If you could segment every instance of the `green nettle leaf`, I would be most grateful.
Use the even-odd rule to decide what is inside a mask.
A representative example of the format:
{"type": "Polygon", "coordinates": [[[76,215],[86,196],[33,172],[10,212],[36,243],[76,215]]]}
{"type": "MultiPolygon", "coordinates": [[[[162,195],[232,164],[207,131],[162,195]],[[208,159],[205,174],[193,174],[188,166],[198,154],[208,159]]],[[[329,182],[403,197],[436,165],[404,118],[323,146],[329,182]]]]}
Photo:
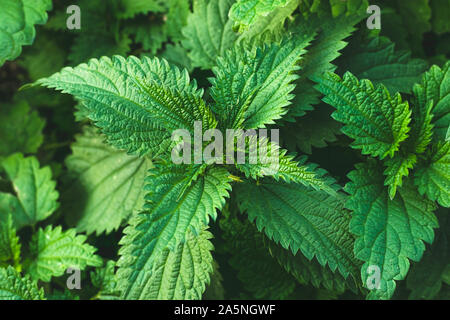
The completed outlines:
{"type": "Polygon", "coordinates": [[[292,39],[285,39],[279,44],[273,44],[247,51],[243,46],[237,46],[226,54],[224,58],[218,58],[218,66],[213,69],[216,77],[211,80],[212,84],[211,95],[216,103],[213,109],[218,116],[220,125],[225,128],[243,128],[247,129],[264,127],[268,124],[272,124],[287,112],[286,108],[293,97],[292,92],[295,86],[292,82],[299,77],[293,73],[299,69],[298,63],[305,52],[304,48],[308,46],[313,36],[305,37],[300,36],[292,39]]]}
{"type": "Polygon", "coordinates": [[[338,62],[339,68],[339,73],[349,71],[357,77],[361,79],[369,79],[375,84],[383,83],[392,94],[397,92],[410,93],[412,87],[415,83],[419,82],[421,74],[426,71],[428,66],[424,60],[411,58],[411,53],[407,51],[395,51],[395,44],[385,37],[377,36],[378,37],[368,38],[355,37],[346,48],[338,62]]]}
{"type": "Polygon", "coordinates": [[[44,229],[40,229],[34,234],[30,244],[31,262],[27,267],[27,271],[34,280],[41,280],[45,282],[49,282],[53,276],[56,277],[63,275],[69,267],[82,270],[89,266],[100,267],[103,263],[102,259],[94,253],[97,249],[84,242],[87,236],[81,235],[76,235],[75,229],[70,229],[63,232],[60,226],[55,228],[49,226],[44,229]]]}
{"type": "Polygon", "coordinates": [[[430,70],[424,74],[421,84],[416,85],[414,88],[415,103],[416,107],[424,110],[428,109],[427,104],[432,102],[431,113],[432,111],[433,117],[432,122],[434,126],[434,135],[439,139],[444,140],[447,132],[450,121],[450,62],[447,62],[442,69],[437,66],[432,66],[430,70]]]}
{"type": "Polygon", "coordinates": [[[407,101],[403,101],[399,93],[392,97],[383,85],[375,87],[370,81],[365,79],[360,81],[348,71],[342,79],[334,74],[328,74],[321,79],[317,87],[325,96],[323,101],[338,109],[331,115],[334,119],[345,124],[341,131],[355,140],[350,146],[356,149],[361,149],[363,154],[371,155],[382,159],[388,156],[392,157],[399,148],[400,143],[408,137],[409,125],[411,118],[411,112],[407,101]]]}
{"type": "MultiPolygon", "coordinates": [[[[188,230],[184,241],[176,243],[172,249],[166,247],[146,263],[142,260],[140,256],[123,256],[119,262],[122,268],[126,262],[128,265],[130,262],[140,268],[145,268],[138,274],[123,269],[119,269],[119,285],[122,292],[122,298],[127,299],[159,299],[163,300],[172,299],[176,300],[183,299],[200,299],[206,287],[210,280],[210,275],[213,270],[213,261],[211,253],[213,246],[210,240],[213,235],[209,232],[203,229],[197,236],[188,230]],[[123,278],[126,275],[131,278],[123,278]]],[[[135,240],[145,241],[146,235],[138,235],[134,235],[135,240]]],[[[148,252],[147,248],[139,248],[140,250],[145,249],[141,254],[148,252]]],[[[140,228],[140,234],[146,231],[140,228]]]]}
{"type": "Polygon", "coordinates": [[[7,221],[0,222],[0,267],[6,267],[11,264],[17,269],[18,267],[20,270],[20,260],[21,244],[19,243],[19,239],[16,233],[13,223],[12,216],[8,215],[7,221]]]}
{"type": "Polygon", "coordinates": [[[36,152],[43,141],[43,136],[42,131],[45,125],[45,121],[40,118],[36,111],[31,112],[28,103],[22,100],[13,104],[0,104],[0,156],[7,156],[16,152],[21,152],[25,154],[36,152]]]}
{"type": "Polygon", "coordinates": [[[384,183],[385,186],[388,186],[389,190],[389,196],[391,200],[395,197],[396,192],[397,188],[402,186],[402,178],[409,175],[409,169],[412,169],[417,161],[417,156],[413,154],[409,154],[404,157],[399,155],[397,155],[390,159],[385,162],[386,168],[384,172],[386,176],[384,183]]]}
{"type": "Polygon", "coordinates": [[[0,0],[0,298],[65,300],[228,299],[450,299],[450,252],[448,247],[450,191],[450,0],[134,0],[74,1],[82,19],[68,0],[0,0]],[[82,291],[68,290],[63,284],[70,270],[83,270],[82,291]],[[381,30],[371,30],[376,12],[367,11],[372,4],[381,8],[381,30]]]}
{"type": "Polygon", "coordinates": [[[235,0],[195,0],[193,6],[193,12],[188,16],[187,25],[183,28],[182,32],[185,38],[183,45],[187,48],[194,67],[200,67],[203,69],[211,69],[216,63],[216,58],[223,55],[226,51],[232,47],[238,35],[233,32],[232,27],[233,21],[228,19],[228,13],[234,1],[235,0]]]}
{"type": "Polygon", "coordinates": [[[418,187],[420,194],[424,194],[430,199],[436,201],[441,205],[445,207],[450,207],[450,141],[441,142],[434,146],[431,151],[426,160],[420,164],[415,174],[415,183],[418,187]]]}
{"type": "Polygon", "coordinates": [[[203,91],[198,89],[195,81],[190,83],[189,76],[186,70],[181,71],[176,67],[171,66],[164,60],[152,59],[145,57],[141,60],[131,56],[126,59],[118,55],[111,58],[103,57],[99,60],[95,59],[90,60],[88,64],[82,64],[74,68],[66,67],[61,72],[40,80],[35,83],[71,94],[82,101],[90,119],[96,122],[108,138],[108,142],[120,149],[125,149],[129,152],[142,155],[148,153],[166,152],[173,130],[182,129],[193,131],[195,121],[201,121],[203,130],[216,127],[216,121],[210,110],[201,98],[203,91]]]}
{"type": "Polygon", "coordinates": [[[233,28],[241,32],[246,29],[251,25],[254,24],[258,17],[262,16],[266,16],[275,9],[280,7],[284,7],[288,4],[289,0],[238,0],[231,8],[229,14],[230,18],[235,21],[233,28]]]}
{"type": "Polygon", "coordinates": [[[25,226],[33,226],[38,222],[47,218],[58,208],[59,204],[57,201],[59,194],[55,189],[56,184],[52,179],[52,174],[49,167],[40,168],[38,160],[34,157],[24,158],[22,154],[14,154],[4,160],[2,165],[9,179],[12,183],[16,195],[0,192],[0,220],[11,212],[13,218],[15,227],[19,229],[25,226]]]}
{"type": "MultiPolygon", "coordinates": [[[[247,162],[244,164],[235,164],[237,169],[244,173],[247,178],[251,178],[256,180],[263,177],[271,177],[278,181],[282,180],[288,183],[300,183],[308,187],[311,187],[317,190],[322,190],[332,195],[336,195],[336,190],[340,186],[334,185],[335,181],[332,177],[328,176],[326,171],[320,168],[315,164],[311,163],[307,163],[307,157],[301,157],[296,161],[293,156],[286,154],[288,150],[280,149],[278,145],[273,143],[267,143],[268,157],[267,161],[262,161],[259,159],[253,164],[247,162]],[[275,162],[272,157],[277,157],[275,162]],[[275,150],[278,150],[275,154],[275,150]]],[[[257,142],[250,140],[249,145],[254,145],[258,143],[258,149],[261,149],[261,139],[257,142]]]]}
{"type": "MultiPolygon", "coordinates": [[[[406,143],[406,145],[410,152],[413,152],[417,154],[421,154],[425,152],[427,148],[432,141],[434,128],[433,121],[433,115],[432,111],[433,105],[432,99],[425,104],[417,103],[414,104],[414,108],[412,108],[412,115],[413,121],[411,126],[410,137],[406,143]]],[[[416,85],[413,90],[415,92],[421,89],[416,85]]]]}
{"type": "Polygon", "coordinates": [[[241,212],[247,212],[249,219],[255,222],[259,231],[265,232],[268,238],[279,244],[284,248],[291,250],[294,255],[299,251],[309,260],[316,257],[321,266],[328,265],[332,271],[338,270],[345,278],[350,274],[356,278],[359,265],[352,252],[354,240],[348,229],[349,214],[343,210],[344,202],[343,196],[331,196],[326,193],[295,184],[289,184],[270,181],[264,181],[257,185],[246,183],[236,185],[236,194],[241,212]]]}
{"type": "MultiPolygon", "coordinates": [[[[184,250],[182,244],[186,242],[187,231],[196,237],[208,223],[210,217],[216,220],[216,211],[222,207],[231,188],[229,174],[226,170],[220,167],[207,167],[203,165],[189,166],[184,165],[160,164],[150,171],[154,173],[147,179],[148,185],[145,189],[149,191],[147,198],[146,211],[135,216],[130,222],[131,226],[125,229],[126,236],[120,241],[123,246],[120,250],[121,257],[118,264],[119,287],[123,297],[128,299],[141,298],[145,299],[157,298],[158,294],[150,281],[154,268],[164,270],[164,261],[170,262],[184,250]],[[167,255],[171,252],[178,252],[175,256],[167,255]],[[162,260],[161,255],[166,255],[166,260],[162,260]]],[[[186,293],[184,287],[176,286],[175,292],[170,288],[169,292],[161,291],[162,296],[172,294],[178,297],[187,294],[192,297],[196,297],[192,292],[186,293]]],[[[170,287],[172,282],[177,280],[169,277],[163,281],[170,287]]]]}
{"type": "Polygon", "coordinates": [[[344,293],[347,289],[357,292],[357,288],[360,280],[353,277],[348,277],[345,279],[340,273],[331,271],[328,267],[321,266],[316,260],[309,260],[303,255],[299,253],[293,255],[289,250],[283,249],[280,245],[276,245],[273,241],[266,240],[266,250],[268,249],[272,257],[276,259],[281,266],[289,273],[301,284],[306,285],[310,284],[317,288],[323,288],[340,294],[344,293]]]}
{"type": "Polygon", "coordinates": [[[144,202],[144,180],[152,164],[148,158],[128,155],[124,152],[111,147],[104,142],[105,137],[97,133],[93,127],[85,127],[83,135],[76,136],[76,141],[72,146],[72,153],[65,161],[68,171],[66,183],[67,187],[62,195],[62,201],[63,211],[68,213],[67,219],[76,225],[78,231],[83,232],[100,234],[104,232],[109,233],[119,227],[123,221],[142,209],[144,202]]]}
{"type": "Polygon", "coordinates": [[[6,60],[13,60],[19,56],[24,45],[31,45],[35,37],[35,24],[44,24],[47,20],[47,11],[52,9],[52,0],[0,0],[0,8],[2,8],[0,15],[0,67],[4,64],[6,60]]]}
{"type": "Polygon", "coordinates": [[[412,266],[406,282],[408,287],[411,291],[408,299],[434,299],[439,292],[445,279],[445,275],[450,269],[450,245],[448,237],[448,233],[450,225],[447,213],[443,213],[440,217],[440,229],[436,234],[436,238],[432,245],[424,254],[424,256],[421,261],[412,266]]]}
{"type": "Polygon", "coordinates": [[[372,299],[389,299],[393,295],[396,285],[394,280],[403,280],[406,276],[410,264],[409,260],[418,261],[422,258],[425,247],[424,242],[431,243],[434,237],[433,228],[438,227],[437,217],[433,213],[435,207],[434,203],[420,196],[409,182],[397,190],[397,196],[391,201],[384,184],[382,171],[375,161],[365,163],[357,164],[355,170],[348,175],[351,181],[345,186],[345,190],[351,195],[345,206],[353,211],[353,216],[350,223],[350,231],[357,236],[354,248],[354,252],[357,258],[365,262],[361,269],[361,277],[364,285],[371,290],[367,298],[372,299]]]}
{"type": "Polygon", "coordinates": [[[29,276],[22,277],[19,272],[10,267],[6,268],[0,268],[0,300],[45,300],[44,293],[43,289],[38,289],[36,282],[31,281],[29,276]]]}
{"type": "Polygon", "coordinates": [[[286,5],[276,7],[265,15],[260,15],[253,21],[251,25],[247,26],[243,32],[239,36],[236,42],[248,42],[278,38],[282,36],[284,32],[284,27],[287,23],[285,22],[293,20],[293,14],[301,2],[300,0],[282,0],[286,5]]]}

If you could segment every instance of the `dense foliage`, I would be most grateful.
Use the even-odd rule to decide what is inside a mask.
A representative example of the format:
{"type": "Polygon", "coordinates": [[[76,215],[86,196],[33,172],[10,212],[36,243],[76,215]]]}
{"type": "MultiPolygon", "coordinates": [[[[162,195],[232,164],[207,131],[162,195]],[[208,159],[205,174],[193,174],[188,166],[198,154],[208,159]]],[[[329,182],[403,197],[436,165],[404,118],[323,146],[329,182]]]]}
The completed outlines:
{"type": "MultiPolygon", "coordinates": [[[[102,1],[0,0],[0,299],[450,299],[450,81],[450,0],[344,0],[108,0],[102,1]],[[182,128],[195,137],[198,122],[204,135],[211,129],[279,129],[280,144],[267,138],[246,139],[260,150],[265,143],[270,154],[278,154],[279,165],[276,171],[260,158],[251,163],[206,162],[176,165],[171,159],[178,142],[172,139],[172,133],[182,128]],[[381,30],[368,28],[369,4],[381,7],[381,30]],[[80,9],[80,29],[67,27],[77,11],[65,11],[75,3],[80,9]]],[[[250,159],[250,148],[242,151],[250,159]]]]}

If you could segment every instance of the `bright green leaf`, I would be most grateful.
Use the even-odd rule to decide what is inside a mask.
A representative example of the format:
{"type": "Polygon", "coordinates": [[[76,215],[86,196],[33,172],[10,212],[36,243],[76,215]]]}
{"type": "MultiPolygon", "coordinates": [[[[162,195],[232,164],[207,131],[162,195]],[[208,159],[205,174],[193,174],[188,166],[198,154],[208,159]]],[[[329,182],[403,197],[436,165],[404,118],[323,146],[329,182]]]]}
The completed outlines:
{"type": "Polygon", "coordinates": [[[76,235],[76,231],[73,228],[63,232],[61,227],[56,227],[48,226],[47,228],[38,230],[34,235],[30,243],[31,263],[27,267],[27,271],[34,280],[41,280],[49,283],[52,277],[58,277],[64,274],[68,268],[72,268],[82,270],[89,266],[94,266],[98,267],[103,264],[102,259],[95,254],[96,249],[85,242],[87,236],[81,235],[76,235]]]}
{"type": "Polygon", "coordinates": [[[202,127],[206,129],[215,127],[215,120],[211,112],[202,99],[202,90],[198,90],[195,82],[190,83],[189,76],[186,70],[182,71],[175,67],[169,65],[165,60],[153,59],[144,57],[141,61],[132,55],[126,59],[118,55],[111,58],[103,57],[99,60],[93,59],[87,64],[82,64],[74,68],[66,67],[61,72],[40,80],[36,83],[72,94],[83,102],[91,120],[95,121],[105,134],[112,145],[120,149],[125,149],[130,152],[140,154],[152,153],[153,155],[159,151],[166,152],[173,129],[186,129],[193,133],[194,121],[202,121],[202,127]]]}
{"type": "Polygon", "coordinates": [[[382,172],[374,161],[358,164],[355,171],[350,172],[349,177],[351,182],[346,185],[345,189],[350,195],[346,207],[354,211],[349,230],[357,236],[354,248],[354,252],[357,258],[365,262],[361,269],[363,284],[371,290],[367,298],[372,299],[390,299],[394,293],[396,285],[395,280],[403,280],[406,276],[410,264],[409,260],[418,261],[422,258],[425,247],[424,241],[430,244],[434,238],[433,228],[438,227],[438,221],[433,212],[436,207],[434,203],[420,196],[409,182],[397,190],[398,193],[394,200],[390,200],[387,190],[384,186],[384,180],[382,172]]]}
{"type": "Polygon", "coordinates": [[[2,164],[7,176],[12,183],[14,189],[15,195],[0,192],[0,219],[11,213],[13,218],[15,227],[19,229],[25,226],[33,226],[38,222],[47,218],[58,208],[59,204],[57,201],[59,195],[55,188],[56,184],[52,179],[52,174],[49,167],[40,168],[39,163],[35,157],[24,158],[22,154],[14,154],[4,160],[2,164]]]}
{"type": "Polygon", "coordinates": [[[418,187],[420,194],[425,194],[429,199],[437,201],[441,205],[445,207],[450,207],[450,141],[446,141],[438,144],[432,148],[428,157],[419,167],[415,173],[415,178],[414,182],[418,187]]]}
{"type": "Polygon", "coordinates": [[[296,255],[299,250],[309,261],[315,257],[322,266],[328,265],[332,271],[337,269],[345,278],[350,274],[357,278],[358,262],[353,255],[353,248],[354,240],[348,229],[349,214],[343,210],[344,202],[342,196],[331,196],[321,191],[317,191],[297,184],[289,184],[271,181],[264,181],[256,185],[248,183],[236,185],[236,194],[241,212],[247,212],[249,219],[255,222],[259,232],[265,232],[268,238],[279,244],[284,248],[290,250],[296,255]]]}
{"type": "MultiPolygon", "coordinates": [[[[184,252],[183,242],[189,242],[186,238],[190,233],[194,238],[201,233],[202,228],[208,224],[210,217],[215,219],[217,215],[216,210],[222,207],[231,188],[229,174],[225,169],[216,167],[194,166],[161,164],[156,166],[147,180],[149,184],[146,188],[149,192],[147,199],[146,211],[135,216],[130,223],[131,224],[125,231],[126,235],[121,241],[120,258],[118,266],[119,287],[122,291],[122,297],[129,299],[138,298],[156,298],[170,294],[176,297],[198,297],[199,291],[186,291],[184,286],[179,287],[175,284],[175,292],[170,289],[167,293],[165,290],[160,293],[152,287],[153,283],[149,282],[153,272],[154,268],[164,270],[164,263],[174,263],[184,252]],[[143,285],[144,281],[148,284],[143,285]]],[[[165,280],[171,288],[173,281],[177,282],[178,276],[165,280]]],[[[194,240],[193,247],[197,246],[194,240]]],[[[198,244],[202,247],[206,244],[198,244]]]]}
{"type": "Polygon", "coordinates": [[[305,52],[304,48],[308,46],[313,36],[285,39],[279,44],[266,45],[263,47],[248,51],[243,46],[239,46],[229,52],[225,57],[218,60],[218,66],[212,69],[216,76],[212,81],[211,94],[216,103],[213,109],[218,115],[220,125],[225,128],[243,128],[247,129],[263,127],[268,124],[272,124],[287,112],[286,108],[293,97],[292,92],[294,88],[292,82],[299,77],[294,73],[299,69],[298,63],[305,52]]]}
{"type": "Polygon", "coordinates": [[[228,11],[235,0],[195,0],[193,6],[193,12],[188,16],[187,25],[183,28],[182,32],[185,38],[183,42],[184,47],[188,49],[191,60],[194,67],[200,67],[203,69],[211,69],[216,63],[216,58],[223,55],[227,50],[231,48],[238,35],[233,32],[232,27],[233,21],[228,19],[228,11]]]}
{"type": "Polygon", "coordinates": [[[30,280],[29,276],[22,277],[19,272],[18,272],[11,267],[5,268],[0,268],[0,300],[45,300],[44,295],[43,289],[38,289],[36,282],[30,280]]]}
{"type": "Polygon", "coordinates": [[[409,129],[408,125],[411,120],[411,114],[408,103],[403,101],[399,93],[392,97],[384,86],[380,85],[376,87],[368,80],[359,80],[348,71],[342,79],[338,76],[334,74],[328,74],[322,79],[317,87],[325,96],[323,101],[331,105],[337,109],[332,115],[334,119],[345,124],[341,131],[355,140],[351,145],[354,149],[361,149],[363,154],[369,154],[375,157],[377,156],[382,159],[388,156],[392,157],[399,147],[400,143],[407,138],[409,129]]]}
{"type": "Polygon", "coordinates": [[[19,56],[24,45],[31,45],[35,37],[35,24],[44,24],[47,20],[47,11],[52,8],[51,0],[0,0],[0,8],[3,8],[0,12],[0,66],[2,66],[6,60],[13,60],[19,56]]]}
{"type": "Polygon", "coordinates": [[[277,8],[284,7],[288,4],[289,0],[237,0],[233,5],[230,10],[229,15],[231,19],[235,21],[233,28],[237,29],[241,32],[246,29],[251,25],[254,24],[258,17],[263,16],[267,16],[271,12],[277,8]]]}
{"type": "Polygon", "coordinates": [[[76,224],[78,231],[83,232],[100,234],[104,232],[109,233],[119,227],[123,221],[142,209],[144,202],[144,180],[148,170],[151,166],[151,162],[148,158],[128,155],[124,152],[107,145],[104,141],[105,137],[97,133],[94,128],[86,127],[83,135],[76,136],[76,141],[72,146],[72,153],[66,160],[66,165],[68,169],[68,174],[66,182],[67,187],[62,194],[63,211],[68,214],[67,219],[76,224]]]}

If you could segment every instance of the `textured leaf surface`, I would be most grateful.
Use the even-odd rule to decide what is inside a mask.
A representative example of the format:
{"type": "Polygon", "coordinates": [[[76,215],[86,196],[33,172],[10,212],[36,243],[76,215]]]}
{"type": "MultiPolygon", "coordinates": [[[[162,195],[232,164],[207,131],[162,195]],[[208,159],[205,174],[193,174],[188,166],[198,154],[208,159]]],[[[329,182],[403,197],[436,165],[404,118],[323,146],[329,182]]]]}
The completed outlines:
{"type": "Polygon", "coordinates": [[[66,165],[68,169],[67,186],[62,196],[63,210],[69,214],[68,219],[75,224],[80,232],[86,231],[88,234],[94,232],[100,234],[104,232],[108,233],[118,228],[124,220],[128,219],[131,215],[141,210],[144,204],[144,180],[151,165],[151,161],[145,157],[130,156],[124,152],[111,147],[104,142],[105,137],[99,134],[94,128],[86,127],[83,135],[77,136],[76,141],[72,146],[72,154],[66,160],[66,165]]]}
{"type": "MultiPolygon", "coordinates": [[[[138,298],[154,298],[154,290],[147,287],[152,285],[150,280],[153,268],[164,269],[165,259],[170,259],[166,262],[174,263],[172,259],[179,257],[178,253],[183,251],[185,240],[189,231],[195,238],[208,223],[211,216],[214,220],[217,215],[216,210],[222,207],[231,187],[229,183],[228,172],[222,168],[199,166],[177,166],[176,165],[157,165],[152,174],[147,180],[149,194],[146,198],[149,203],[145,206],[148,211],[137,215],[126,230],[126,235],[121,241],[122,247],[120,251],[119,270],[119,286],[122,291],[122,296],[128,299],[138,298]],[[169,255],[170,252],[179,252],[174,256],[169,255]]],[[[178,297],[185,294],[184,290],[181,286],[173,294],[178,297]]]]}
{"type": "Polygon", "coordinates": [[[265,249],[269,251],[272,257],[289,273],[301,284],[306,285],[310,284],[317,288],[324,288],[333,292],[340,294],[344,292],[348,289],[355,291],[359,283],[359,278],[349,277],[346,279],[338,272],[333,272],[327,267],[322,266],[315,260],[308,260],[305,256],[300,253],[293,255],[290,251],[285,249],[271,241],[264,239],[265,249]]]}
{"type": "MultiPolygon", "coordinates": [[[[425,103],[421,103],[416,99],[415,99],[412,110],[412,117],[414,121],[412,122],[410,136],[406,144],[406,148],[407,148],[409,152],[413,152],[416,154],[420,154],[424,153],[427,148],[432,141],[434,132],[433,117],[432,109],[433,107],[433,99],[425,103]]],[[[413,90],[415,95],[420,91],[420,86],[416,85],[413,90]]]]}
{"type": "Polygon", "coordinates": [[[300,185],[264,181],[258,185],[248,184],[238,184],[236,194],[241,212],[247,212],[249,219],[255,222],[259,231],[264,231],[268,237],[286,249],[290,249],[296,255],[298,250],[310,260],[316,257],[321,266],[328,264],[332,271],[338,269],[345,278],[350,274],[357,275],[358,263],[354,257],[352,251],[354,240],[348,230],[349,216],[343,209],[343,199],[339,197],[333,197],[325,193],[304,187],[300,185]]]}
{"type": "Polygon", "coordinates": [[[206,287],[210,280],[210,275],[213,269],[212,262],[213,262],[211,253],[213,246],[210,241],[212,234],[204,229],[196,236],[188,230],[185,241],[176,243],[172,249],[164,248],[142,271],[137,278],[129,278],[126,288],[133,287],[133,290],[124,290],[123,284],[126,279],[120,278],[124,275],[119,273],[122,295],[123,299],[159,299],[161,300],[200,299],[206,287]]]}
{"type": "Polygon", "coordinates": [[[387,190],[384,186],[382,172],[374,162],[370,162],[356,165],[356,170],[348,174],[351,182],[346,185],[345,190],[351,195],[346,205],[349,209],[353,210],[353,216],[350,225],[350,231],[357,236],[354,249],[356,257],[364,262],[361,271],[361,275],[364,285],[374,284],[375,288],[369,293],[368,298],[383,299],[389,299],[394,292],[396,285],[394,280],[401,280],[405,278],[409,268],[409,259],[416,261],[420,260],[425,249],[424,241],[430,244],[434,238],[433,228],[438,227],[438,222],[436,217],[433,213],[435,206],[432,202],[420,196],[414,188],[409,183],[398,189],[398,193],[394,200],[390,200],[387,190]],[[372,269],[379,268],[380,274],[379,288],[376,288],[376,282],[371,282],[372,269]]]}
{"type": "MultiPolygon", "coordinates": [[[[263,161],[260,156],[254,164],[250,160],[244,164],[236,164],[237,168],[244,173],[247,178],[257,179],[268,176],[272,177],[277,181],[284,181],[290,183],[299,183],[317,190],[322,190],[328,193],[335,195],[335,189],[339,187],[334,184],[334,179],[330,177],[324,169],[318,168],[317,164],[307,163],[307,157],[302,157],[297,160],[294,159],[294,156],[288,155],[286,150],[280,149],[278,145],[274,143],[269,143],[267,149],[267,161],[263,161]]],[[[263,149],[264,144],[260,141],[265,139],[258,140],[258,149],[263,149]]],[[[257,142],[250,142],[249,145],[251,146],[257,142]]],[[[258,154],[264,153],[258,150],[258,154]]]]}
{"type": "Polygon", "coordinates": [[[87,64],[82,64],[74,68],[68,67],[48,78],[41,79],[36,83],[72,94],[82,101],[89,114],[89,118],[99,126],[107,136],[110,143],[116,147],[133,153],[144,154],[149,152],[154,153],[167,146],[172,131],[178,129],[186,129],[193,132],[194,120],[202,121],[203,128],[215,127],[215,121],[210,110],[206,107],[201,97],[202,91],[197,89],[196,83],[190,83],[188,73],[170,65],[164,60],[145,58],[140,60],[132,56],[126,59],[115,55],[112,59],[104,57],[99,60],[93,59],[87,64]]]}
{"type": "Polygon", "coordinates": [[[234,1],[235,0],[195,0],[193,6],[193,12],[188,16],[187,25],[183,28],[182,32],[185,38],[183,45],[187,48],[194,67],[200,67],[203,69],[210,69],[215,65],[217,57],[223,55],[227,50],[231,48],[238,35],[233,32],[232,28],[233,22],[228,17],[228,13],[234,1]]]}
{"type": "Polygon", "coordinates": [[[431,153],[427,160],[422,164],[415,173],[415,178],[414,182],[418,186],[420,194],[425,194],[429,199],[437,201],[441,205],[445,207],[450,207],[450,141],[446,141],[445,143],[440,143],[432,149],[431,153]]]}
{"type": "Polygon", "coordinates": [[[286,6],[289,0],[238,0],[231,8],[229,14],[230,18],[235,21],[234,28],[243,31],[251,25],[254,24],[258,17],[262,16],[266,16],[276,8],[286,6]]]}
{"type": "Polygon", "coordinates": [[[0,218],[12,212],[15,228],[20,229],[21,227],[34,225],[39,221],[46,219],[49,216],[57,209],[59,205],[57,201],[59,195],[55,188],[56,184],[52,179],[52,174],[49,167],[40,168],[39,163],[35,157],[24,158],[22,154],[14,154],[4,160],[2,164],[7,176],[12,183],[14,189],[15,195],[0,192],[0,218]]]}
{"type": "Polygon", "coordinates": [[[244,32],[239,35],[238,42],[250,43],[255,42],[268,40],[279,39],[283,33],[285,27],[289,22],[293,20],[293,14],[301,2],[298,0],[290,0],[286,1],[286,5],[277,7],[265,16],[259,16],[244,32]]]}
{"type": "Polygon", "coordinates": [[[380,85],[376,87],[368,80],[359,80],[348,71],[342,79],[338,76],[334,74],[327,74],[316,88],[325,94],[323,101],[331,105],[337,109],[332,115],[334,119],[346,125],[341,129],[343,133],[356,140],[350,145],[354,148],[361,149],[363,154],[369,154],[375,157],[377,156],[382,159],[388,156],[392,157],[399,147],[400,143],[406,139],[409,129],[408,125],[411,120],[411,113],[407,102],[403,102],[399,93],[392,97],[384,86],[380,85]]]}
{"type": "Polygon", "coordinates": [[[0,0],[0,6],[2,9],[0,12],[0,67],[7,60],[12,60],[16,58],[20,55],[23,45],[31,45],[35,37],[35,24],[44,24],[47,20],[47,11],[52,8],[51,0],[0,0]]]}
{"type": "Polygon", "coordinates": [[[416,100],[416,104],[418,108],[426,109],[426,104],[432,101],[433,105],[432,108],[434,131],[435,136],[440,139],[445,139],[450,121],[450,62],[447,62],[445,66],[442,69],[437,66],[432,66],[430,70],[423,75],[422,83],[414,87],[414,92],[416,100]]]}
{"type": "Polygon", "coordinates": [[[293,97],[292,92],[294,88],[292,82],[299,77],[293,73],[299,69],[297,64],[305,52],[304,48],[308,45],[312,37],[300,37],[286,39],[279,44],[273,44],[249,51],[242,46],[237,46],[224,57],[218,60],[218,66],[212,69],[216,76],[212,81],[212,86],[211,94],[216,103],[214,109],[220,120],[221,125],[225,128],[260,128],[273,123],[287,112],[286,108],[293,97]]]}
{"type": "Polygon", "coordinates": [[[413,154],[409,154],[405,156],[398,155],[386,161],[385,163],[386,167],[384,173],[386,177],[384,184],[389,187],[389,196],[392,200],[395,196],[397,188],[402,186],[402,181],[403,177],[407,177],[409,174],[409,170],[413,168],[418,158],[413,154]]]}
{"type": "Polygon", "coordinates": [[[22,277],[19,272],[18,272],[11,267],[6,268],[0,268],[0,300],[44,300],[44,293],[43,288],[39,290],[36,283],[30,280],[29,276],[22,277]]]}
{"type": "Polygon", "coordinates": [[[69,267],[82,270],[89,266],[94,266],[98,267],[102,265],[102,259],[95,254],[96,249],[85,242],[87,236],[81,235],[76,235],[76,232],[73,228],[63,232],[61,227],[55,227],[49,226],[44,229],[39,229],[30,242],[30,249],[32,257],[32,261],[27,270],[34,280],[41,280],[45,282],[49,282],[53,276],[56,277],[63,275],[69,267]]]}

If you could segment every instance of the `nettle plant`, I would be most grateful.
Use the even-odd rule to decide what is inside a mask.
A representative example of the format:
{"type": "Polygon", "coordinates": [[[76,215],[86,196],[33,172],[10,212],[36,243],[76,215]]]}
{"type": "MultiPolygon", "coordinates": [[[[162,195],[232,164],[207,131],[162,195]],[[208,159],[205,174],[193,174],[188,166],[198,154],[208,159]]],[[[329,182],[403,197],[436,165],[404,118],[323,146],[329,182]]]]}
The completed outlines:
{"type": "MultiPolygon", "coordinates": [[[[450,274],[447,240],[450,224],[444,211],[449,207],[450,145],[450,62],[442,55],[433,58],[441,67],[413,58],[407,50],[396,50],[393,42],[379,31],[366,29],[367,0],[332,1],[199,0],[194,2],[175,0],[168,9],[156,0],[149,6],[132,5],[127,1],[114,1],[105,14],[113,17],[115,36],[97,47],[94,55],[89,55],[87,37],[102,38],[99,34],[79,34],[67,59],[72,62],[95,56],[87,62],[71,66],[22,88],[21,93],[47,87],[73,96],[77,102],[75,116],[82,126],[64,166],[41,167],[36,156],[23,156],[35,152],[44,140],[41,133],[45,123],[19,95],[0,112],[0,133],[6,138],[1,142],[0,201],[0,298],[45,299],[80,298],[63,279],[67,269],[74,270],[72,288],[87,281],[85,272],[77,277],[76,271],[92,267],[87,297],[102,299],[179,299],[224,298],[222,278],[238,280],[240,290],[232,298],[294,299],[311,297],[311,289],[318,298],[335,298],[341,295],[352,298],[389,299],[408,291],[411,298],[447,297],[450,274]],[[248,137],[242,151],[247,162],[211,161],[175,164],[172,156],[180,142],[173,133],[187,131],[190,144],[208,146],[214,139],[207,131],[215,129],[224,133],[228,130],[280,129],[280,144],[269,137],[248,137]],[[177,26],[157,23],[169,42],[160,55],[160,44],[145,54],[144,17],[178,16],[186,20],[177,26]],[[117,240],[107,234],[120,236],[118,258],[102,258],[90,241],[101,247],[115,246],[117,240]],[[251,151],[263,149],[278,158],[276,170],[272,170],[273,163],[252,158],[251,151]],[[52,171],[61,172],[61,192],[57,191],[52,171]],[[143,45],[131,55],[130,40],[143,45]],[[396,285],[406,278],[406,287],[396,292],[396,285]],[[123,55],[108,55],[119,47],[123,55]],[[19,131],[23,121],[25,115],[27,130],[19,131]]],[[[436,35],[450,31],[439,14],[432,19],[436,35]]],[[[415,40],[428,30],[410,34],[413,53],[422,50],[415,40]]],[[[20,52],[22,36],[16,36],[16,50],[4,60],[14,60],[20,52]]],[[[43,21],[33,20],[29,25],[45,22],[50,3],[42,0],[43,21]]],[[[403,3],[389,13],[396,19],[404,15],[403,3]]],[[[86,4],[86,8],[95,12],[95,4],[86,4]]],[[[189,158],[199,157],[193,150],[189,158]]],[[[242,136],[231,142],[234,147],[242,136]]]]}

